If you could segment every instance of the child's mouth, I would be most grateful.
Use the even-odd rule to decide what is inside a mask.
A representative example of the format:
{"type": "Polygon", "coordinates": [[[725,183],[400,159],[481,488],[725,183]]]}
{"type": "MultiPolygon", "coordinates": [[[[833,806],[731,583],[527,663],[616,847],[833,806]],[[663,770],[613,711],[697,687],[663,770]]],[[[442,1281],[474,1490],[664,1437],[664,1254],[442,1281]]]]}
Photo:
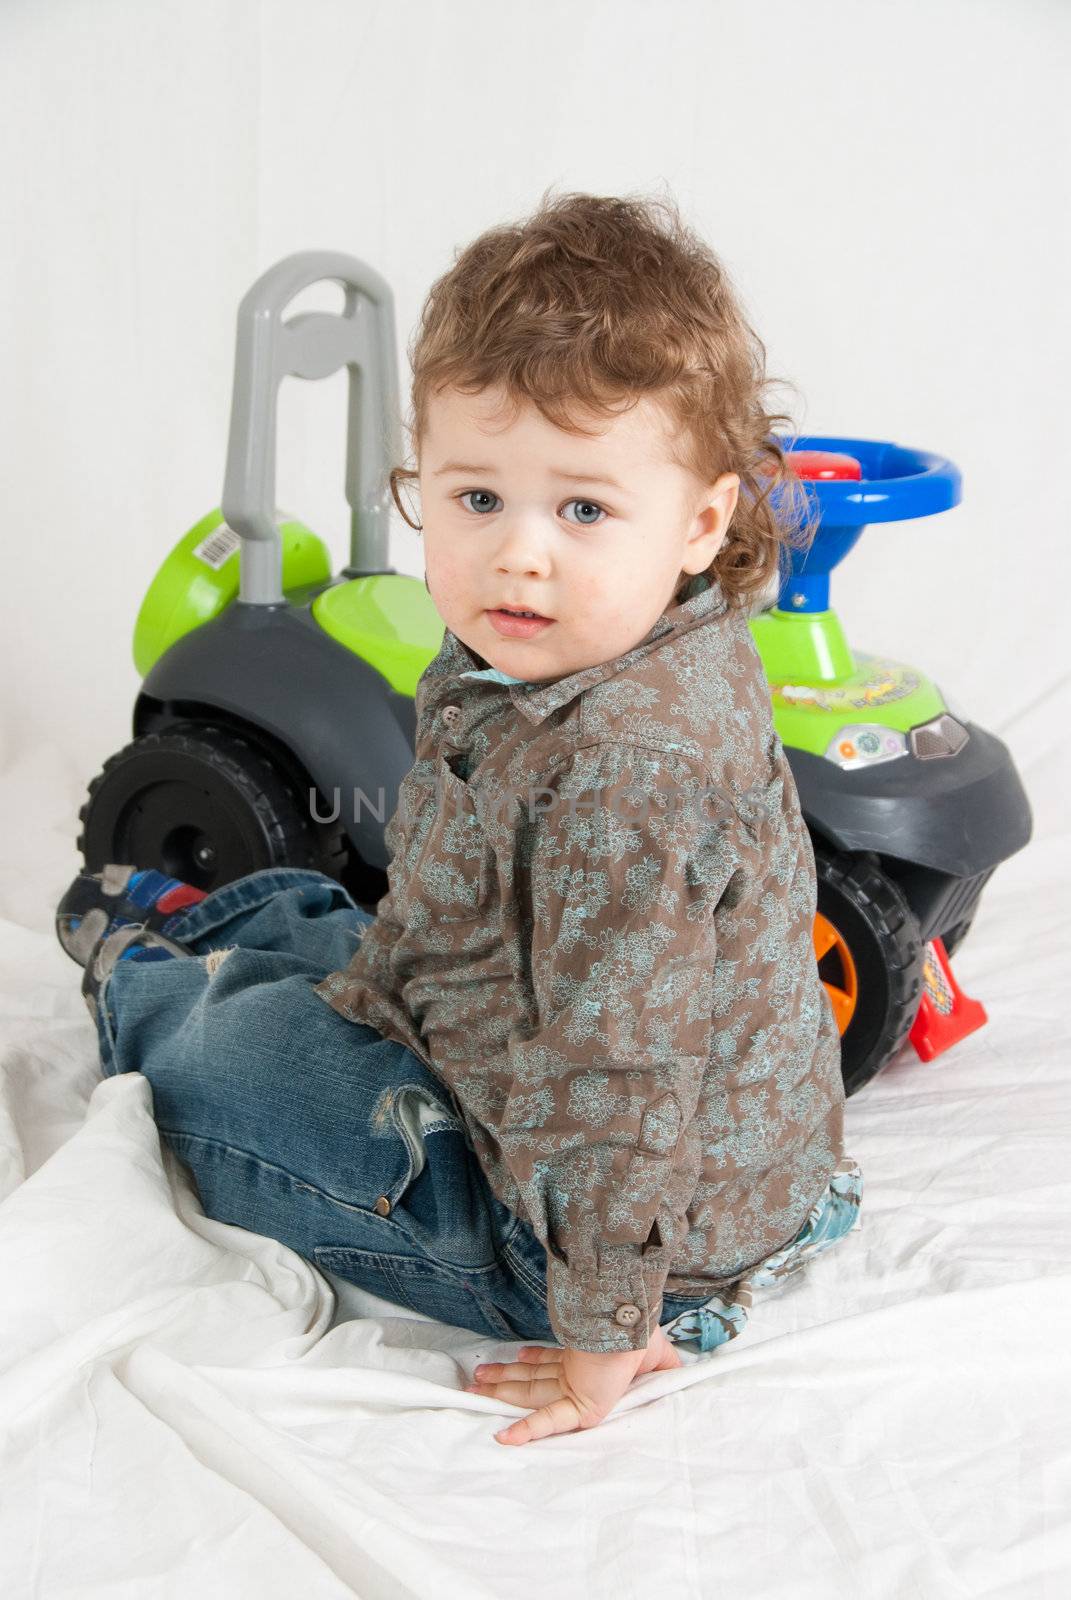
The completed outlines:
{"type": "Polygon", "coordinates": [[[537,615],[527,616],[504,610],[487,610],[486,615],[491,624],[500,635],[507,637],[526,639],[533,637],[552,624],[553,619],[537,615]]]}

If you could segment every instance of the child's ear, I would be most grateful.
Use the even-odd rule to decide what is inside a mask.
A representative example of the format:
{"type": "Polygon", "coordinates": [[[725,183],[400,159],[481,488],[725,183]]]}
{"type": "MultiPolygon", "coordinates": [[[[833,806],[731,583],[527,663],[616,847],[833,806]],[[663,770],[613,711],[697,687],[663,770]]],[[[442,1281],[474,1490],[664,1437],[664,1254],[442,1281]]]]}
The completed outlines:
{"type": "Polygon", "coordinates": [[[740,478],[736,473],[725,473],[720,476],[711,490],[711,506],[723,530],[723,539],[735,512],[739,498],[740,478]]]}
{"type": "Polygon", "coordinates": [[[724,473],[711,487],[696,516],[696,532],[691,541],[702,552],[703,566],[698,570],[704,570],[724,544],[738,501],[740,479],[736,473],[724,473]]]}

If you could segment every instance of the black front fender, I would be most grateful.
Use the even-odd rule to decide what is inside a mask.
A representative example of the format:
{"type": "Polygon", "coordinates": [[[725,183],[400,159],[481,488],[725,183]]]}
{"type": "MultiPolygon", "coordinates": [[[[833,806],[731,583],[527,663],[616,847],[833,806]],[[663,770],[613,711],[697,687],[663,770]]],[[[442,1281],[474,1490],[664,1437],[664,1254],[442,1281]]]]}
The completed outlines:
{"type": "Polygon", "coordinates": [[[321,820],[328,820],[336,806],[352,845],[367,864],[385,870],[389,860],[383,839],[385,825],[396,808],[400,784],[414,763],[415,707],[412,697],[396,692],[372,666],[323,632],[307,609],[288,605],[269,607],[234,604],[215,618],[180,638],[155,664],[142,684],[142,695],[168,705],[181,717],[183,701],[210,708],[266,733],[290,752],[324,798],[315,802],[321,820]]]}
{"type": "Polygon", "coordinates": [[[974,723],[965,723],[969,738],[955,755],[921,759],[911,753],[868,767],[846,770],[822,757],[786,746],[785,750],[796,784],[802,813],[810,828],[837,848],[848,852],[873,851],[884,857],[958,877],[970,877],[988,871],[1023,848],[1031,838],[1032,816],[1027,795],[1004,742],[974,723]]]}

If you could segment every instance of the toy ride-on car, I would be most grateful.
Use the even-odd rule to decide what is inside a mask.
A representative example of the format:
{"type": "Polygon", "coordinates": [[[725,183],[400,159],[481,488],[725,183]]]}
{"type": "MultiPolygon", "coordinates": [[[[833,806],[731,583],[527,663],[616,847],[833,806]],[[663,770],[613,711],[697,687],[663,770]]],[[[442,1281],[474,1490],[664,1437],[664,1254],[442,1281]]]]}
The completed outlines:
{"type": "MultiPolygon", "coordinates": [[[[387,890],[384,831],[415,753],[415,690],[445,631],[423,581],[397,572],[389,563],[389,466],[401,459],[393,296],[383,277],[353,256],[305,251],[279,261],[254,283],[239,306],[230,430],[222,502],[176,543],[151,582],[136,622],[133,656],[142,682],[133,710],[133,737],[90,782],[78,843],[90,872],[111,861],[154,867],[207,891],[270,866],[312,866],[338,879],[370,911],[387,890]],[[351,515],[350,563],[336,576],[325,544],[308,526],[274,507],[277,394],[284,378],[323,379],[345,366],[349,376],[345,492],[351,515]],[[283,314],[298,294],[324,279],[342,286],[343,311],[283,314]]],[[[986,1020],[981,1006],[961,995],[948,965],[995,867],[1028,842],[1031,822],[1026,796],[1004,744],[953,709],[920,669],[850,650],[828,596],[829,572],[869,523],[932,513],[957,502],[960,476],[950,462],[866,440],[799,440],[790,457],[822,519],[811,546],[793,551],[775,603],[749,620],[771,687],[773,717],[796,782],[818,869],[815,958],[840,1031],[845,1089],[853,1094],[888,1062],[908,1037],[925,1060],[986,1020]]]]}
{"type": "Polygon", "coordinates": [[[987,1020],[982,1006],[961,993],[948,961],[969,930],[982,889],[998,864],[1028,843],[1032,819],[1026,794],[1003,741],[967,719],[920,669],[889,658],[850,649],[829,598],[829,575],[870,523],[898,521],[937,513],[959,503],[961,476],[952,463],[929,453],[864,439],[802,438],[793,441],[787,458],[806,487],[819,523],[808,549],[784,551],[777,601],[749,622],[771,687],[774,723],[785,747],[814,849],[818,886],[814,941],[820,972],[840,1027],[843,1072],[848,1093],[861,1086],[909,1039],[921,1059],[929,1060],[987,1020]]]}

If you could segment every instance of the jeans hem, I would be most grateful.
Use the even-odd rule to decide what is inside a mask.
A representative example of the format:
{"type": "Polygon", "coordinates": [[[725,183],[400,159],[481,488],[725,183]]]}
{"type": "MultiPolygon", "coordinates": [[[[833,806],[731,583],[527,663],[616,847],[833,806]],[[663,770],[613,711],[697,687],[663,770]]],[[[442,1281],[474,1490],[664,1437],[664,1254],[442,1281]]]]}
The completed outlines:
{"type": "Polygon", "coordinates": [[[277,892],[308,884],[311,888],[329,884],[350,908],[370,923],[375,917],[359,908],[339,881],[313,868],[273,867],[256,871],[213,891],[203,900],[179,912],[169,921],[168,936],[186,943],[210,934],[238,913],[251,910],[271,900],[277,892]]]}

